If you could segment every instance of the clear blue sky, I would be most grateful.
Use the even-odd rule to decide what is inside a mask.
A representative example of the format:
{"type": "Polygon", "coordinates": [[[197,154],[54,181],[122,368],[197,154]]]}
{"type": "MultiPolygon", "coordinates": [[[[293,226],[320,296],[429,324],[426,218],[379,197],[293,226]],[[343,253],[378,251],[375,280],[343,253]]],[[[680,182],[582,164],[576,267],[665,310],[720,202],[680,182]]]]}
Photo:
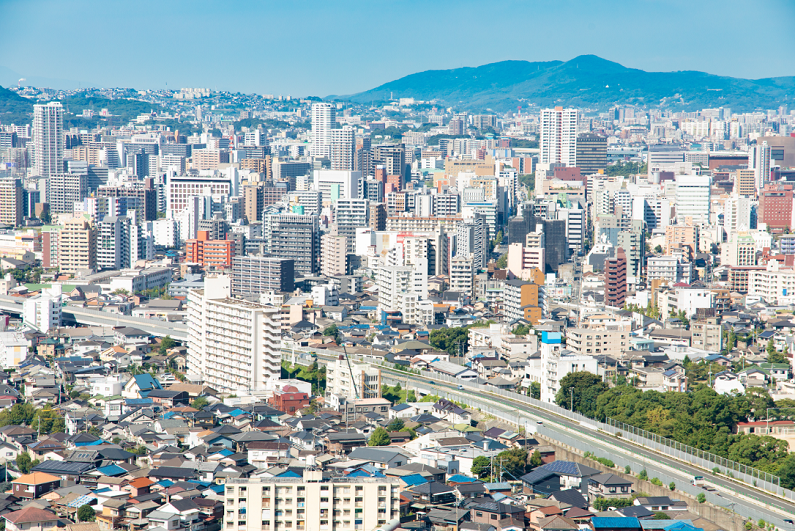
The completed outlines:
{"type": "Polygon", "coordinates": [[[36,84],[150,88],[208,87],[225,90],[302,96],[356,93],[417,71],[473,66],[504,60],[567,60],[581,54],[594,54],[630,67],[653,71],[698,70],[721,75],[754,78],[795,75],[795,0],[742,1],[738,0],[396,0],[341,1],[329,0],[0,0],[0,84],[7,85],[21,76],[36,84]]]}

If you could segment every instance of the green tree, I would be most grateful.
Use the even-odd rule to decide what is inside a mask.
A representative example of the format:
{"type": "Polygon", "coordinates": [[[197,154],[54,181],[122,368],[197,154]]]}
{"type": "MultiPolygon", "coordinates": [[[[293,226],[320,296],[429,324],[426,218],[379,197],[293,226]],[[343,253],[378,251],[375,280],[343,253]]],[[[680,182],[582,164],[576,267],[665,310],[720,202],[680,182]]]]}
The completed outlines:
{"type": "Polygon", "coordinates": [[[148,454],[148,450],[146,446],[144,445],[138,445],[138,446],[129,450],[132,453],[143,456],[148,454]]]}
{"type": "Polygon", "coordinates": [[[405,422],[400,418],[394,418],[387,426],[387,430],[390,432],[399,432],[403,430],[405,426],[405,422]]]}
{"type": "Polygon", "coordinates": [[[331,325],[325,328],[322,333],[323,336],[331,336],[336,338],[339,334],[339,332],[338,328],[336,324],[331,324],[331,325]]]}
{"type": "Polygon", "coordinates": [[[663,250],[663,248],[659,245],[657,245],[656,247],[655,245],[654,252],[657,254],[662,254],[663,250]]]}
{"type": "Polygon", "coordinates": [[[700,504],[702,504],[706,502],[706,497],[704,493],[699,493],[697,497],[697,502],[700,504]]]}
{"type": "Polygon", "coordinates": [[[789,363],[787,355],[783,352],[779,352],[774,349],[772,353],[768,350],[767,359],[768,363],[789,363]]]}
{"type": "Polygon", "coordinates": [[[644,468],[639,474],[639,476],[638,476],[640,480],[648,480],[648,475],[646,470],[644,468]]]}
{"type": "Polygon", "coordinates": [[[669,488],[669,490],[674,491],[676,487],[675,482],[671,481],[668,486],[669,488]]]}
{"type": "Polygon", "coordinates": [[[42,434],[59,433],[65,432],[65,420],[60,414],[49,406],[45,406],[44,408],[36,410],[34,414],[34,417],[31,422],[31,428],[41,432],[42,434]]]}
{"type": "Polygon", "coordinates": [[[766,348],[766,353],[768,357],[768,359],[776,353],[776,351],[774,343],[774,339],[775,338],[771,337],[768,342],[766,348]]]}
{"type": "Polygon", "coordinates": [[[168,350],[176,346],[176,341],[171,338],[170,335],[166,335],[161,341],[159,349],[159,354],[165,356],[168,350]]]}
{"type": "Polygon", "coordinates": [[[0,426],[11,425],[30,425],[32,422],[35,415],[36,409],[32,404],[28,403],[16,404],[10,408],[0,412],[0,426]]]}
{"type": "Polygon", "coordinates": [[[90,505],[86,504],[80,506],[77,512],[77,517],[79,522],[91,522],[95,521],[96,515],[95,511],[90,505]]]}
{"type": "Polygon", "coordinates": [[[533,453],[530,459],[530,467],[535,468],[542,465],[543,463],[539,450],[536,449],[533,453]]]}
{"type": "Polygon", "coordinates": [[[503,480],[503,473],[508,474],[511,479],[517,479],[523,475],[526,471],[528,454],[524,448],[516,447],[500,452],[494,459],[495,465],[499,464],[499,480],[503,480]]]}
{"type": "Polygon", "coordinates": [[[573,410],[589,417],[594,417],[596,413],[597,400],[600,394],[609,389],[599,376],[588,372],[581,371],[570,373],[563,377],[560,381],[560,388],[556,396],[555,400],[558,405],[569,410],[573,402],[573,410]]]}
{"type": "Polygon", "coordinates": [[[16,464],[18,469],[24,474],[30,473],[32,460],[30,456],[26,453],[19,453],[16,458],[16,464]]]}
{"type": "Polygon", "coordinates": [[[406,402],[417,402],[417,399],[416,394],[414,390],[408,390],[406,396],[406,402]]]}
{"type": "Polygon", "coordinates": [[[529,395],[533,398],[539,400],[540,398],[541,390],[541,386],[539,382],[531,382],[529,389],[530,389],[529,395]]]}
{"type": "Polygon", "coordinates": [[[430,345],[437,349],[445,351],[454,357],[466,353],[468,346],[468,327],[454,327],[452,328],[444,328],[430,331],[430,345]]]}
{"type": "Polygon", "coordinates": [[[191,402],[191,407],[195,408],[193,409],[201,410],[209,404],[209,402],[207,398],[203,396],[199,396],[191,402]]]}
{"type": "Polygon", "coordinates": [[[491,463],[489,458],[485,456],[478,456],[473,460],[473,464],[471,468],[471,473],[476,477],[480,479],[485,478],[491,474],[491,463]]]}
{"type": "Polygon", "coordinates": [[[531,331],[532,327],[528,325],[518,325],[518,326],[514,328],[512,332],[514,335],[521,336],[525,336],[531,331]]]}
{"type": "Polygon", "coordinates": [[[791,490],[795,489],[795,454],[790,454],[783,460],[782,460],[776,473],[780,479],[781,486],[787,489],[791,490]]]}
{"type": "Polygon", "coordinates": [[[672,519],[669,515],[663,512],[659,511],[657,513],[656,511],[652,519],[655,520],[668,520],[672,519]]]}
{"type": "Polygon", "coordinates": [[[509,253],[505,253],[499,257],[496,262],[496,267],[500,269],[504,269],[507,268],[508,254],[509,253]]]}
{"type": "Polygon", "coordinates": [[[368,442],[368,446],[387,446],[391,444],[391,439],[388,432],[382,427],[378,427],[373,432],[370,437],[368,442]]]}

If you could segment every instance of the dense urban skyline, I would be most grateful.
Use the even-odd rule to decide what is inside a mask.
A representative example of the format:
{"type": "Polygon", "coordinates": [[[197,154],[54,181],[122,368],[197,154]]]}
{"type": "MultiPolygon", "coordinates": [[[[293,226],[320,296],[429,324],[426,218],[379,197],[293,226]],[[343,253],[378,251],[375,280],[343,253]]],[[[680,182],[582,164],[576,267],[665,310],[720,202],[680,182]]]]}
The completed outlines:
{"type": "Polygon", "coordinates": [[[62,88],[85,86],[152,88],[203,86],[224,90],[299,96],[355,93],[419,71],[481,65],[508,59],[536,61],[567,60],[582,54],[595,54],[627,66],[652,71],[695,70],[747,79],[795,75],[795,55],[783,51],[795,49],[795,37],[789,29],[795,24],[795,6],[785,1],[766,2],[749,9],[746,3],[735,1],[686,2],[682,1],[611,2],[609,9],[603,4],[576,1],[551,3],[503,1],[487,6],[495,16],[481,17],[484,6],[477,2],[387,3],[340,2],[307,4],[252,2],[225,4],[203,1],[99,3],[94,0],[79,0],[74,2],[5,0],[0,5],[0,85],[10,85],[23,76],[29,84],[62,88]],[[89,54],[90,60],[69,60],[69,50],[78,55],[89,54]],[[758,32],[740,31],[744,27],[765,28],[762,42],[758,32]],[[478,26],[477,38],[467,37],[467,26],[478,26]],[[50,53],[63,45],[63,53],[50,53]],[[378,60],[388,54],[389,61],[378,60]]]}

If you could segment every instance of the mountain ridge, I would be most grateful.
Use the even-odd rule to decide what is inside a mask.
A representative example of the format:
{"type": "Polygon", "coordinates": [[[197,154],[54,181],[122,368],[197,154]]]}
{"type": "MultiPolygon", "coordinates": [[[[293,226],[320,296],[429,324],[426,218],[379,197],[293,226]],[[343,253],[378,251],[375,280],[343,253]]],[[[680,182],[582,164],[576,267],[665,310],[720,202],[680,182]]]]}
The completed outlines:
{"type": "Polygon", "coordinates": [[[718,106],[730,107],[737,110],[752,110],[758,108],[774,108],[795,98],[795,76],[768,78],[753,80],[716,75],[698,71],[650,72],[633,68],[593,55],[582,55],[568,61],[554,61],[532,62],[520,60],[507,60],[474,67],[418,72],[386,83],[367,91],[335,98],[360,103],[388,100],[392,97],[410,97],[424,101],[436,100],[443,104],[474,110],[504,111],[531,103],[545,106],[564,105],[605,109],[616,104],[633,104],[649,107],[672,107],[686,110],[718,106]]]}

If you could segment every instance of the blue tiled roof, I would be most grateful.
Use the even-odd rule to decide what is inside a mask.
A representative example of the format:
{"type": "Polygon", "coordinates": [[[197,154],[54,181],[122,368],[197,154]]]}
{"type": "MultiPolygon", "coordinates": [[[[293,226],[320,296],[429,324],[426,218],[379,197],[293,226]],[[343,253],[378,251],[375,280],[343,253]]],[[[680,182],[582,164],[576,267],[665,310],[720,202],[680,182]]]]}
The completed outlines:
{"type": "Polygon", "coordinates": [[[147,406],[153,404],[153,400],[149,398],[135,398],[131,399],[126,399],[124,404],[131,406],[147,406]]]}
{"type": "Polygon", "coordinates": [[[218,494],[223,494],[225,490],[225,485],[213,484],[208,488],[218,494]]]}
{"type": "Polygon", "coordinates": [[[301,478],[301,476],[295,472],[290,470],[286,471],[273,477],[284,478],[301,478]]]}
{"type": "Polygon", "coordinates": [[[411,474],[400,478],[409,487],[420,485],[428,482],[422,475],[418,474],[411,474]]]}
{"type": "Polygon", "coordinates": [[[634,517],[592,517],[591,522],[593,529],[615,529],[619,528],[626,529],[640,529],[641,527],[640,521],[634,517]]]}
{"type": "Polygon", "coordinates": [[[460,474],[456,474],[448,478],[448,482],[461,483],[472,483],[478,481],[471,477],[460,474]]]}
{"type": "Polygon", "coordinates": [[[154,378],[149,374],[142,374],[134,376],[136,383],[140,390],[152,390],[156,389],[160,390],[162,387],[158,380],[154,378]]]}
{"type": "Polygon", "coordinates": [[[167,488],[175,484],[174,483],[172,480],[164,479],[156,483],[159,485],[165,488],[167,488]]]}
{"type": "Polygon", "coordinates": [[[220,455],[224,457],[227,457],[235,453],[228,449],[224,449],[213,454],[214,455],[220,455]]]}
{"type": "Polygon", "coordinates": [[[227,413],[231,416],[235,417],[240,415],[249,414],[251,414],[250,413],[241,409],[237,408],[227,413]]]}
{"type": "Polygon", "coordinates": [[[80,447],[93,446],[97,445],[106,444],[105,441],[104,441],[100,439],[96,439],[98,440],[87,442],[78,442],[74,443],[76,447],[80,447]]]}
{"type": "Polygon", "coordinates": [[[121,467],[115,464],[112,464],[107,466],[98,468],[96,471],[105,476],[110,476],[110,477],[128,473],[127,471],[121,467]]]}

